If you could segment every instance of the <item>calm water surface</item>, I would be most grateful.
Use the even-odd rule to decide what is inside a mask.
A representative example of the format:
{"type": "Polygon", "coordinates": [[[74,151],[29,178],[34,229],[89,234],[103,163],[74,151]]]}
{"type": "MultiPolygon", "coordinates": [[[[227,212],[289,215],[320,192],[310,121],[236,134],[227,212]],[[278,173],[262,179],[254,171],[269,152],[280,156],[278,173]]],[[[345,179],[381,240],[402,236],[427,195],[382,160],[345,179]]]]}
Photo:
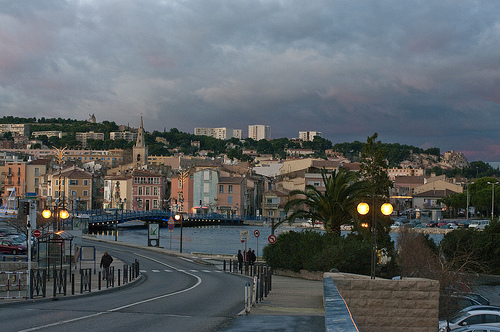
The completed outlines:
{"type": "MultiPolygon", "coordinates": [[[[262,256],[262,249],[267,245],[269,245],[268,238],[271,233],[271,227],[255,226],[205,226],[203,227],[183,227],[183,243],[182,241],[183,252],[188,253],[229,254],[236,254],[238,250],[244,250],[250,248],[255,251],[260,256],[262,256]],[[240,231],[248,231],[248,239],[245,243],[240,240],[240,231]],[[259,237],[253,236],[256,230],[260,233],[259,237]]],[[[148,246],[148,234],[147,229],[118,229],[118,241],[148,246]]],[[[176,227],[171,233],[167,227],[162,227],[160,231],[160,246],[164,248],[179,251],[180,247],[180,227],[176,227]]],[[[113,241],[116,238],[113,230],[93,233],[99,238],[105,239],[113,241]]],[[[431,238],[438,244],[444,235],[438,234],[431,234],[431,238]]],[[[397,233],[391,233],[391,238],[397,243],[397,233]]],[[[342,235],[347,235],[347,232],[342,232],[342,235]]],[[[298,227],[297,231],[302,230],[298,227]]]]}

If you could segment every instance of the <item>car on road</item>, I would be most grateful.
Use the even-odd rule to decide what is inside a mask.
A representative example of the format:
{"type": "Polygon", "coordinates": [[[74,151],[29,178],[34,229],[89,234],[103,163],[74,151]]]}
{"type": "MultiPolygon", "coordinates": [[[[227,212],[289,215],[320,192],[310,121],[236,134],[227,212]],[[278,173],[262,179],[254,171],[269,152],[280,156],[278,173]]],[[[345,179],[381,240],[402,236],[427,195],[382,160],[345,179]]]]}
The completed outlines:
{"type": "MultiPolygon", "coordinates": [[[[449,324],[450,330],[453,331],[458,328],[472,325],[481,324],[489,324],[500,325],[500,311],[494,310],[471,310],[473,311],[462,312],[462,311],[450,319],[449,324]]],[[[439,332],[447,332],[447,322],[444,320],[439,322],[439,332]]]]}
{"type": "Polygon", "coordinates": [[[0,239],[0,252],[14,254],[12,255],[22,254],[26,254],[27,250],[27,246],[23,244],[15,241],[11,239],[7,239],[3,238],[5,239],[0,239]]]}

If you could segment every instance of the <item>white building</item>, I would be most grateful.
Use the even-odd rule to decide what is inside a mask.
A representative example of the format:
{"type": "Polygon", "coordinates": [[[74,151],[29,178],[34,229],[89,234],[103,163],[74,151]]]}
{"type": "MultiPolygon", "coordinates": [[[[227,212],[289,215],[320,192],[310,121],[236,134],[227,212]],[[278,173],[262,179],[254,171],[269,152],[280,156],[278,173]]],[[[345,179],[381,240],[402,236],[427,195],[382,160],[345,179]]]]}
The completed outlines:
{"type": "Polygon", "coordinates": [[[37,138],[37,137],[45,135],[45,136],[50,137],[54,137],[62,138],[63,136],[63,132],[61,131],[38,131],[32,133],[33,137],[37,138]]]}
{"type": "Polygon", "coordinates": [[[0,124],[0,134],[4,134],[8,132],[10,132],[15,136],[29,136],[29,132],[30,126],[27,124],[0,124]]]}
{"type": "Polygon", "coordinates": [[[253,139],[257,141],[263,139],[270,139],[271,137],[271,131],[270,126],[264,125],[249,125],[248,128],[248,137],[253,139]]]}
{"type": "Polygon", "coordinates": [[[303,141],[313,141],[315,136],[322,137],[322,133],[317,131],[299,131],[299,139],[303,141]]]}
{"type": "Polygon", "coordinates": [[[223,140],[225,140],[231,138],[236,138],[241,139],[242,137],[242,130],[240,129],[235,129],[224,127],[221,127],[217,128],[195,128],[194,133],[194,135],[204,136],[208,136],[223,140]]]}
{"type": "Polygon", "coordinates": [[[137,132],[125,131],[122,131],[118,132],[110,132],[110,139],[112,140],[123,139],[129,142],[132,142],[137,140],[137,136],[138,136],[137,132]]]}

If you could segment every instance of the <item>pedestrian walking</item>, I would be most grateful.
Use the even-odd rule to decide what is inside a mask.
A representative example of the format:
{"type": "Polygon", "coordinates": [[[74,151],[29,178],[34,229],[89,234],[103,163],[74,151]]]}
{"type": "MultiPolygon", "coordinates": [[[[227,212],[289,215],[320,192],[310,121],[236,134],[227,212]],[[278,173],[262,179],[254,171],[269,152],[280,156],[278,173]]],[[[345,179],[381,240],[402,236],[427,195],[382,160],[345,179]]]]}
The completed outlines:
{"type": "Polygon", "coordinates": [[[110,266],[113,261],[113,259],[111,255],[109,255],[107,251],[105,251],[101,259],[100,266],[102,269],[103,276],[102,277],[103,280],[107,280],[109,276],[109,274],[110,266]]]}
{"type": "Polygon", "coordinates": [[[243,255],[241,251],[242,250],[238,250],[238,256],[237,254],[238,260],[238,267],[240,272],[242,271],[243,263],[243,255]]]}

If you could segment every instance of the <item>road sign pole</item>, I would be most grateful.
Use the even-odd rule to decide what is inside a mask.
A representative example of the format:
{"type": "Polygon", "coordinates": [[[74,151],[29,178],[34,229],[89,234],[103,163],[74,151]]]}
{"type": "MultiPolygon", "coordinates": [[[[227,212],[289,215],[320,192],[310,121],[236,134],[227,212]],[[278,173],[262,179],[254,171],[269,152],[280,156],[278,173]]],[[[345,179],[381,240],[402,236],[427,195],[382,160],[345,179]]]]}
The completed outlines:
{"type": "Polygon", "coordinates": [[[32,257],[31,256],[31,235],[32,237],[31,231],[30,216],[28,213],[27,218],[27,225],[28,235],[27,239],[28,259],[28,276],[27,280],[28,288],[28,295],[30,299],[32,298],[31,271],[32,270],[31,261],[32,257]]]}

